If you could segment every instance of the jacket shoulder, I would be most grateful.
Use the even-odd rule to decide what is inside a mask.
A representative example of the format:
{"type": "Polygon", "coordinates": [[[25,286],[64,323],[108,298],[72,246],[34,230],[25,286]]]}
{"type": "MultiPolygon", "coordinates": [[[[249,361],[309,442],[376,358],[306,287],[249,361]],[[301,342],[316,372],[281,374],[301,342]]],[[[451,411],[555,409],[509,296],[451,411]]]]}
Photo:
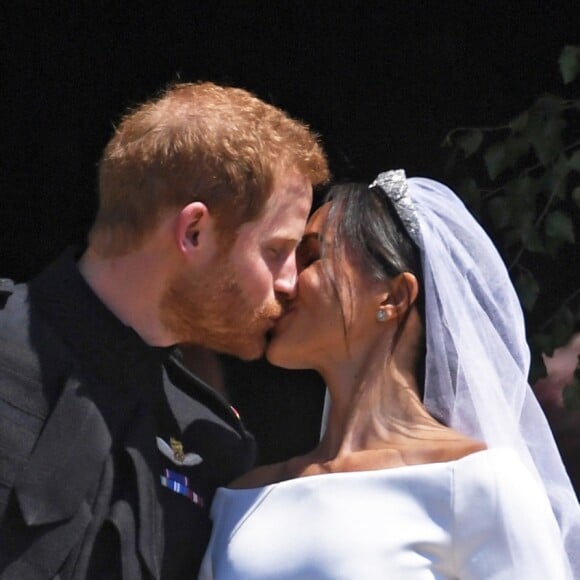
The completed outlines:
{"type": "Polygon", "coordinates": [[[0,278],[0,309],[4,307],[7,300],[14,291],[15,284],[14,281],[8,278],[0,278]]]}

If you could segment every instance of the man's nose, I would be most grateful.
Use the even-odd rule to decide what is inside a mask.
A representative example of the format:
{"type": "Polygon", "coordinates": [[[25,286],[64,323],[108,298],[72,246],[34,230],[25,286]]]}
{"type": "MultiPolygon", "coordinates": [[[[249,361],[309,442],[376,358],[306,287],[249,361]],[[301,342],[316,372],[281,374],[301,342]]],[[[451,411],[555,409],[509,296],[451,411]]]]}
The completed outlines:
{"type": "Polygon", "coordinates": [[[274,281],[274,289],[277,294],[282,295],[287,299],[291,299],[295,298],[297,291],[297,277],[296,258],[295,253],[292,253],[285,262],[279,271],[274,281]]]}

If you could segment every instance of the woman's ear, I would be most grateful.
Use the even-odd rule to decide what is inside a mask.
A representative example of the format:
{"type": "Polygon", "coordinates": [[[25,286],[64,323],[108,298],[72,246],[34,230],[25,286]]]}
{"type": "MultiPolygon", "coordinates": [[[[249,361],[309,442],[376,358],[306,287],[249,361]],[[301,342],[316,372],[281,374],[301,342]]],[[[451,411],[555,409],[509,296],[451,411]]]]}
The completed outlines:
{"type": "Polygon", "coordinates": [[[383,293],[380,304],[380,308],[385,314],[383,319],[393,319],[398,317],[405,313],[413,304],[417,297],[419,289],[417,278],[411,272],[404,272],[390,280],[388,291],[383,293]]]}
{"type": "Polygon", "coordinates": [[[186,254],[190,254],[204,248],[211,241],[212,218],[206,205],[201,202],[192,202],[181,209],[175,222],[174,234],[177,245],[181,253],[186,254]]]}

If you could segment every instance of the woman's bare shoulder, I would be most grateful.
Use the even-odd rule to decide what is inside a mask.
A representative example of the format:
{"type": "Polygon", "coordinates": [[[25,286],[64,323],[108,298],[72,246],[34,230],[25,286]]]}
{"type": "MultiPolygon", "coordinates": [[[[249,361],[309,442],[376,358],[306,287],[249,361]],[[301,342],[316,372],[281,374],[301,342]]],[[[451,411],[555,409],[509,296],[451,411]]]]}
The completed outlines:
{"type": "Polygon", "coordinates": [[[487,447],[485,443],[467,436],[451,431],[456,435],[445,441],[438,442],[431,450],[432,456],[428,462],[437,462],[458,460],[469,455],[485,450],[487,447]]]}
{"type": "Polygon", "coordinates": [[[321,463],[315,460],[313,453],[295,457],[283,462],[260,466],[239,477],[226,486],[233,489],[245,489],[261,487],[287,480],[310,475],[333,472],[369,470],[417,464],[446,462],[460,459],[466,456],[487,449],[486,445],[482,442],[463,435],[445,427],[442,436],[433,438],[430,442],[423,441],[420,445],[414,444],[403,450],[394,451],[381,449],[369,451],[362,456],[358,453],[340,461],[326,462],[324,469],[321,463]]]}
{"type": "Polygon", "coordinates": [[[281,480],[281,476],[284,472],[284,462],[266,465],[257,467],[237,478],[228,484],[227,488],[237,489],[256,488],[275,483],[281,480]]]}
{"type": "Polygon", "coordinates": [[[233,480],[227,487],[235,489],[243,489],[260,487],[272,484],[310,474],[309,468],[312,462],[308,454],[303,456],[297,456],[282,462],[260,466],[233,480]]]}

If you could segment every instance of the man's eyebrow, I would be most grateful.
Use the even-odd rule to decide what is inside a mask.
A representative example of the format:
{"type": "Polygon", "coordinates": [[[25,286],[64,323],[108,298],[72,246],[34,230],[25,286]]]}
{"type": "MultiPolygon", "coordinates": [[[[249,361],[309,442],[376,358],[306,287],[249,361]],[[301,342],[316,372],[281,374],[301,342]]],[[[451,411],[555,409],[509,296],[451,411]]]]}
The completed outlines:
{"type": "Polygon", "coordinates": [[[279,244],[296,246],[302,243],[303,238],[298,238],[290,236],[280,235],[282,236],[276,236],[270,239],[269,242],[277,243],[279,244]]]}

